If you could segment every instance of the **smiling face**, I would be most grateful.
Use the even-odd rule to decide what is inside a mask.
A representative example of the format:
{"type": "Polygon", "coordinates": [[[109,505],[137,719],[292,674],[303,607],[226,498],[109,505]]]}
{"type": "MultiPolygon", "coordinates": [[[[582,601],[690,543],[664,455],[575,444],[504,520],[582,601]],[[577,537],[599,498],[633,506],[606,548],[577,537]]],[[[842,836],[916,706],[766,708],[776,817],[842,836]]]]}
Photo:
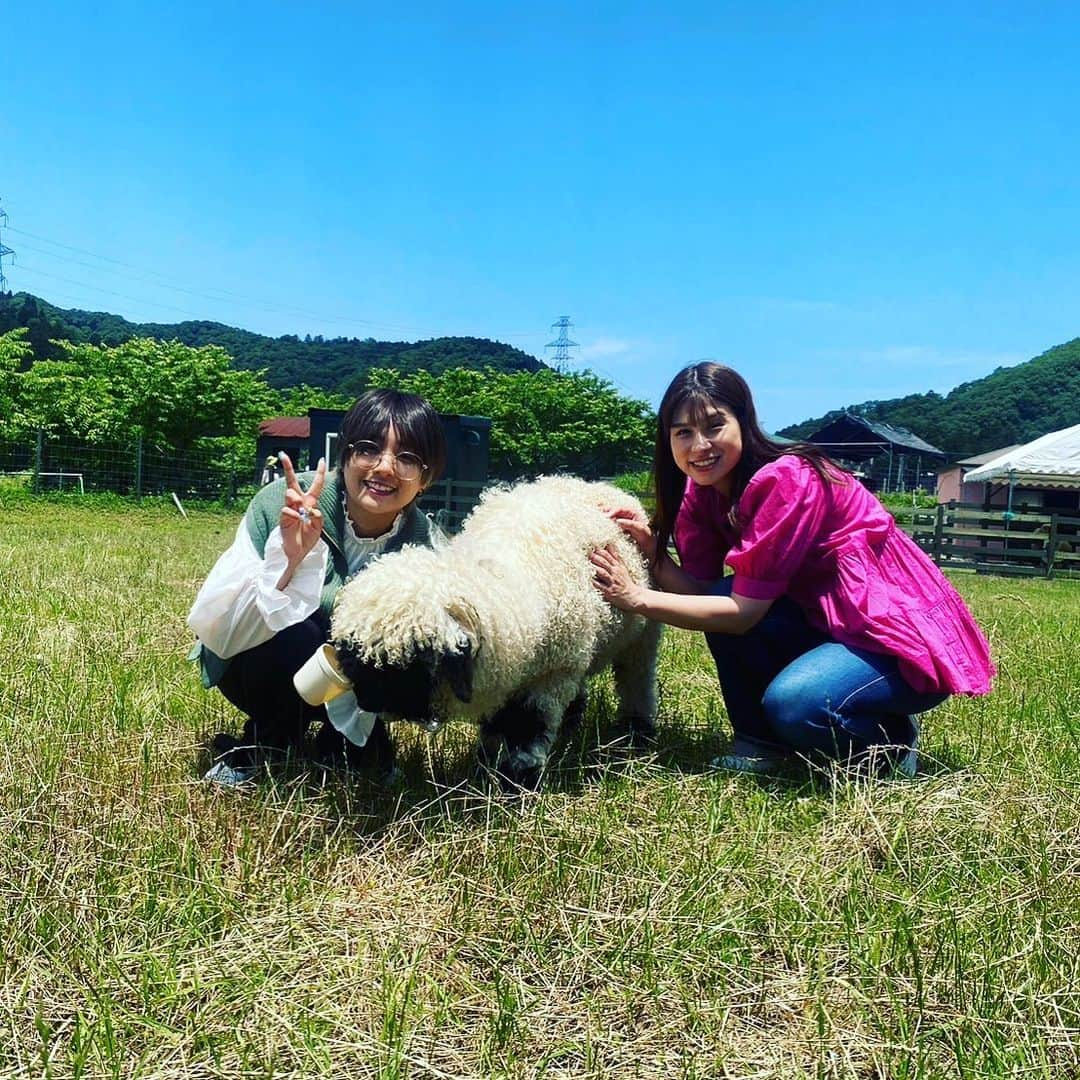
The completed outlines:
{"type": "Polygon", "coordinates": [[[399,475],[395,455],[400,450],[405,453],[405,448],[400,446],[395,428],[392,422],[387,428],[380,455],[353,453],[343,467],[343,476],[348,496],[348,512],[358,535],[371,537],[378,536],[390,529],[399,513],[413,501],[423,488],[423,477],[404,478],[399,475]]]}
{"type": "Polygon", "coordinates": [[[714,488],[730,497],[734,471],[742,456],[742,433],[738,420],[726,406],[709,402],[699,403],[688,401],[675,409],[669,431],[671,452],[676,466],[699,485],[714,488]]]}

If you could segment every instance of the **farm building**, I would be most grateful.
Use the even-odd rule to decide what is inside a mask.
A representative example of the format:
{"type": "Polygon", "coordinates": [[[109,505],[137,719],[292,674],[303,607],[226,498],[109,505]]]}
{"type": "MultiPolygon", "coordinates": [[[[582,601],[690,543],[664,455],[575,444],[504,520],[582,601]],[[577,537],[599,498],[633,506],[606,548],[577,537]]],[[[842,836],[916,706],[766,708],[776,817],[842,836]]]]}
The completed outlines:
{"type": "Polygon", "coordinates": [[[871,491],[900,492],[934,488],[936,476],[934,469],[947,458],[943,452],[909,431],[846,412],[809,436],[806,441],[819,446],[835,459],[850,467],[871,491]]]}
{"type": "Polygon", "coordinates": [[[1002,455],[1016,449],[1020,444],[1013,444],[999,449],[953,461],[938,471],[936,492],[938,503],[956,502],[965,504],[994,505],[987,498],[987,486],[981,482],[965,483],[964,474],[1002,455]]]}
{"type": "Polygon", "coordinates": [[[973,567],[980,572],[1080,576],[1080,424],[1032,441],[957,462],[941,473],[936,512],[913,518],[912,535],[938,563],[973,567]]]}
{"type": "Polygon", "coordinates": [[[310,419],[306,417],[275,417],[260,422],[256,450],[255,477],[259,478],[266,458],[286,452],[295,466],[307,465],[310,430],[310,419]]]}
{"type": "MultiPolygon", "coordinates": [[[[447,445],[447,462],[445,476],[421,497],[419,505],[435,514],[440,524],[450,528],[455,528],[476,502],[488,478],[490,435],[491,422],[489,418],[451,414],[440,414],[447,445]]],[[[260,478],[266,457],[285,451],[297,468],[314,468],[320,457],[325,457],[330,467],[336,463],[338,455],[337,435],[345,410],[311,408],[306,417],[276,417],[260,423],[255,458],[255,478],[260,478]]]]}

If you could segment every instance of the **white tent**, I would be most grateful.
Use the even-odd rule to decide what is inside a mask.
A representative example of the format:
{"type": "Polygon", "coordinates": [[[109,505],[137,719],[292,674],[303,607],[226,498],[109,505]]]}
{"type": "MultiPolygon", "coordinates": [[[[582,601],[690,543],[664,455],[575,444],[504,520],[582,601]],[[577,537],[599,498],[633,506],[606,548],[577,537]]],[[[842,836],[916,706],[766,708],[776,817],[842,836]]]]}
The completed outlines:
{"type": "Polygon", "coordinates": [[[1080,488],[1080,423],[1071,427],[1051,433],[1007,451],[988,462],[964,474],[964,482],[993,482],[1008,483],[1011,491],[1014,486],[1080,488]]]}

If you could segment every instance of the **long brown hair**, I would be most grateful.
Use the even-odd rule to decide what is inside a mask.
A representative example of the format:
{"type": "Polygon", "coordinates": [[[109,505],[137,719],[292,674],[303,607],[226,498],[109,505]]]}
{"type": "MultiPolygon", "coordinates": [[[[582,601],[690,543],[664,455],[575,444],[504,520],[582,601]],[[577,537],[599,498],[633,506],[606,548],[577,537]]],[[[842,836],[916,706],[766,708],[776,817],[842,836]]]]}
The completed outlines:
{"type": "Polygon", "coordinates": [[[781,443],[769,437],[759,425],[750,388],[744,379],[731,368],[714,362],[704,361],[687,367],[678,373],[666,391],[659,408],[653,468],[656,508],[651,524],[657,537],[657,560],[667,548],[683,498],[687,477],[677,466],[671,451],[670,434],[673,417],[679,408],[688,404],[694,415],[702,415],[707,407],[725,406],[740,424],[742,444],[741,457],[733,473],[731,500],[734,507],[752,477],[762,466],[790,453],[806,459],[825,482],[836,482],[844,473],[820,448],[808,443],[781,443]]]}

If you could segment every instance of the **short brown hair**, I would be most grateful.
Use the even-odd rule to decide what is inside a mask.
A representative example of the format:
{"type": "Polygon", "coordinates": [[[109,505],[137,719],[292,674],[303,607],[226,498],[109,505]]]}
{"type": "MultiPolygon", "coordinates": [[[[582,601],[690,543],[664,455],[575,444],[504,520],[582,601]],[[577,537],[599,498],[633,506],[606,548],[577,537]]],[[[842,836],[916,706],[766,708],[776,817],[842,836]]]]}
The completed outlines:
{"type": "Polygon", "coordinates": [[[350,457],[353,443],[367,439],[382,446],[391,423],[395,430],[400,448],[417,454],[426,465],[423,484],[429,486],[441,477],[446,466],[447,450],[441,419],[429,402],[417,395],[393,389],[374,389],[364,393],[343,418],[339,432],[339,466],[343,469],[350,457]]]}

